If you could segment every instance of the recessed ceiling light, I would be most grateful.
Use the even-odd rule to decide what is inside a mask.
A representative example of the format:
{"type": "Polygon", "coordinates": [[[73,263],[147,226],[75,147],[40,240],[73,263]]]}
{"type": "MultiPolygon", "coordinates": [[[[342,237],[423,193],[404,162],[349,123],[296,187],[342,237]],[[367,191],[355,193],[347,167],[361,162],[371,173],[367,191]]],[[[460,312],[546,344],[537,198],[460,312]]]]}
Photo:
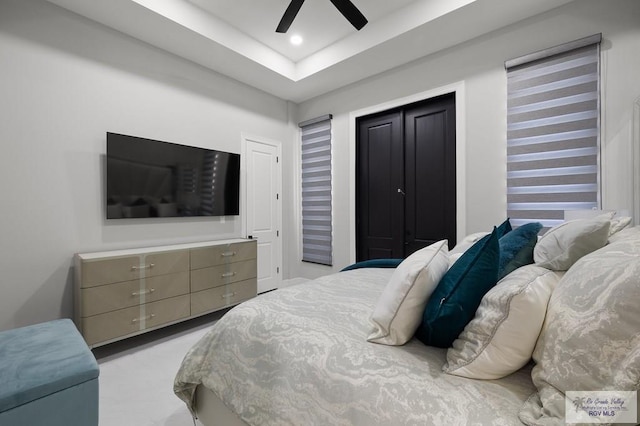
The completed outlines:
{"type": "Polygon", "coordinates": [[[293,35],[292,37],[291,35],[290,41],[292,44],[297,46],[302,44],[303,40],[303,38],[299,35],[293,35]]]}

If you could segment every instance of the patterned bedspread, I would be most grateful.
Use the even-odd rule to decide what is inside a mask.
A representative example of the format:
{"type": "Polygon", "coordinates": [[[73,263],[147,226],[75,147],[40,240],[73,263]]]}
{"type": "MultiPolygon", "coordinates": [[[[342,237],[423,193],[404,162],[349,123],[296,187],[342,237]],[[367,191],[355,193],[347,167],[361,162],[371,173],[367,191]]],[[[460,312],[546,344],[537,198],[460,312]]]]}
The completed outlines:
{"type": "Polygon", "coordinates": [[[196,386],[202,384],[211,390],[249,425],[511,425],[520,424],[516,414],[526,398],[534,392],[528,367],[503,379],[490,381],[474,380],[445,374],[441,371],[447,350],[426,346],[414,339],[399,348],[366,342],[366,338],[372,328],[369,318],[379,296],[394,270],[386,269],[359,269],[328,276],[312,281],[261,295],[234,308],[219,320],[212,328],[187,354],[175,379],[174,392],[194,411],[193,401],[196,386]]]}

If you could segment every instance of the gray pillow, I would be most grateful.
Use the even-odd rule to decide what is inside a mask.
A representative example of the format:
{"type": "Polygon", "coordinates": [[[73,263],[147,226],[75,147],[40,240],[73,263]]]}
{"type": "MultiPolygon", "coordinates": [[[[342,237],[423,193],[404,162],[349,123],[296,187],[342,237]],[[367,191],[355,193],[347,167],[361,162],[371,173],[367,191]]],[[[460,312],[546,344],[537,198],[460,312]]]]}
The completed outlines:
{"type": "Polygon", "coordinates": [[[539,240],[534,249],[534,262],[539,266],[556,271],[566,271],[580,258],[606,245],[608,240],[611,215],[605,214],[594,218],[573,220],[565,222],[547,231],[539,240]]]}
{"type": "Polygon", "coordinates": [[[570,391],[601,391],[605,390],[636,391],[640,382],[640,277],[640,233],[636,238],[626,238],[583,257],[571,267],[557,285],[549,301],[547,313],[540,336],[533,353],[533,359],[537,364],[532,371],[532,380],[538,392],[526,401],[519,414],[519,418],[527,425],[565,424],[565,392],[570,391]]]}

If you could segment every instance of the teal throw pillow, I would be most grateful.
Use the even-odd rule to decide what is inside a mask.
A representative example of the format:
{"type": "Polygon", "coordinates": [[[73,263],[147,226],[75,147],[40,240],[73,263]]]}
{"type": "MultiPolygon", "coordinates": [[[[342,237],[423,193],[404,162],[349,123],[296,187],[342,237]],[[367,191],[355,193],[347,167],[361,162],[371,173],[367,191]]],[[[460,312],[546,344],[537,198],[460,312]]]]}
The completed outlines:
{"type": "Polygon", "coordinates": [[[542,227],[541,223],[536,222],[523,225],[509,232],[499,239],[500,253],[500,259],[498,271],[498,281],[502,278],[519,267],[534,263],[533,254],[533,250],[537,241],[537,236],[542,227]]]}
{"type": "Polygon", "coordinates": [[[341,272],[355,269],[366,268],[395,268],[405,259],[393,258],[387,259],[374,259],[362,261],[352,264],[342,269],[341,272]]]}
{"type": "Polygon", "coordinates": [[[453,342],[473,318],[484,294],[494,286],[497,281],[498,267],[500,256],[497,227],[492,233],[484,237],[467,250],[451,267],[443,277],[429,299],[424,313],[422,322],[416,333],[416,337],[424,343],[428,345],[446,348],[451,346],[453,342]]]}
{"type": "Polygon", "coordinates": [[[512,227],[510,223],[510,219],[508,217],[505,221],[498,226],[496,228],[497,235],[498,239],[502,237],[508,233],[512,231],[512,227]]]}

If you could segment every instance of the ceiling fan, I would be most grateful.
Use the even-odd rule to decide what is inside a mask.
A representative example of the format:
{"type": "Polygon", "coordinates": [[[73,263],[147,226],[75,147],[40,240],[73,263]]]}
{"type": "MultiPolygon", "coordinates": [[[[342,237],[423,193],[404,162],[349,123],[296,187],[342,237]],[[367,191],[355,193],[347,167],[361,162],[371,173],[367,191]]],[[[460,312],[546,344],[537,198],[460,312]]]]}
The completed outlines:
{"type": "MultiPolygon", "coordinates": [[[[345,18],[358,30],[364,27],[369,22],[353,3],[349,0],[330,0],[345,18]]],[[[305,0],[292,0],[286,10],[280,22],[277,27],[276,32],[281,33],[286,33],[291,25],[301,7],[305,0]]]]}

